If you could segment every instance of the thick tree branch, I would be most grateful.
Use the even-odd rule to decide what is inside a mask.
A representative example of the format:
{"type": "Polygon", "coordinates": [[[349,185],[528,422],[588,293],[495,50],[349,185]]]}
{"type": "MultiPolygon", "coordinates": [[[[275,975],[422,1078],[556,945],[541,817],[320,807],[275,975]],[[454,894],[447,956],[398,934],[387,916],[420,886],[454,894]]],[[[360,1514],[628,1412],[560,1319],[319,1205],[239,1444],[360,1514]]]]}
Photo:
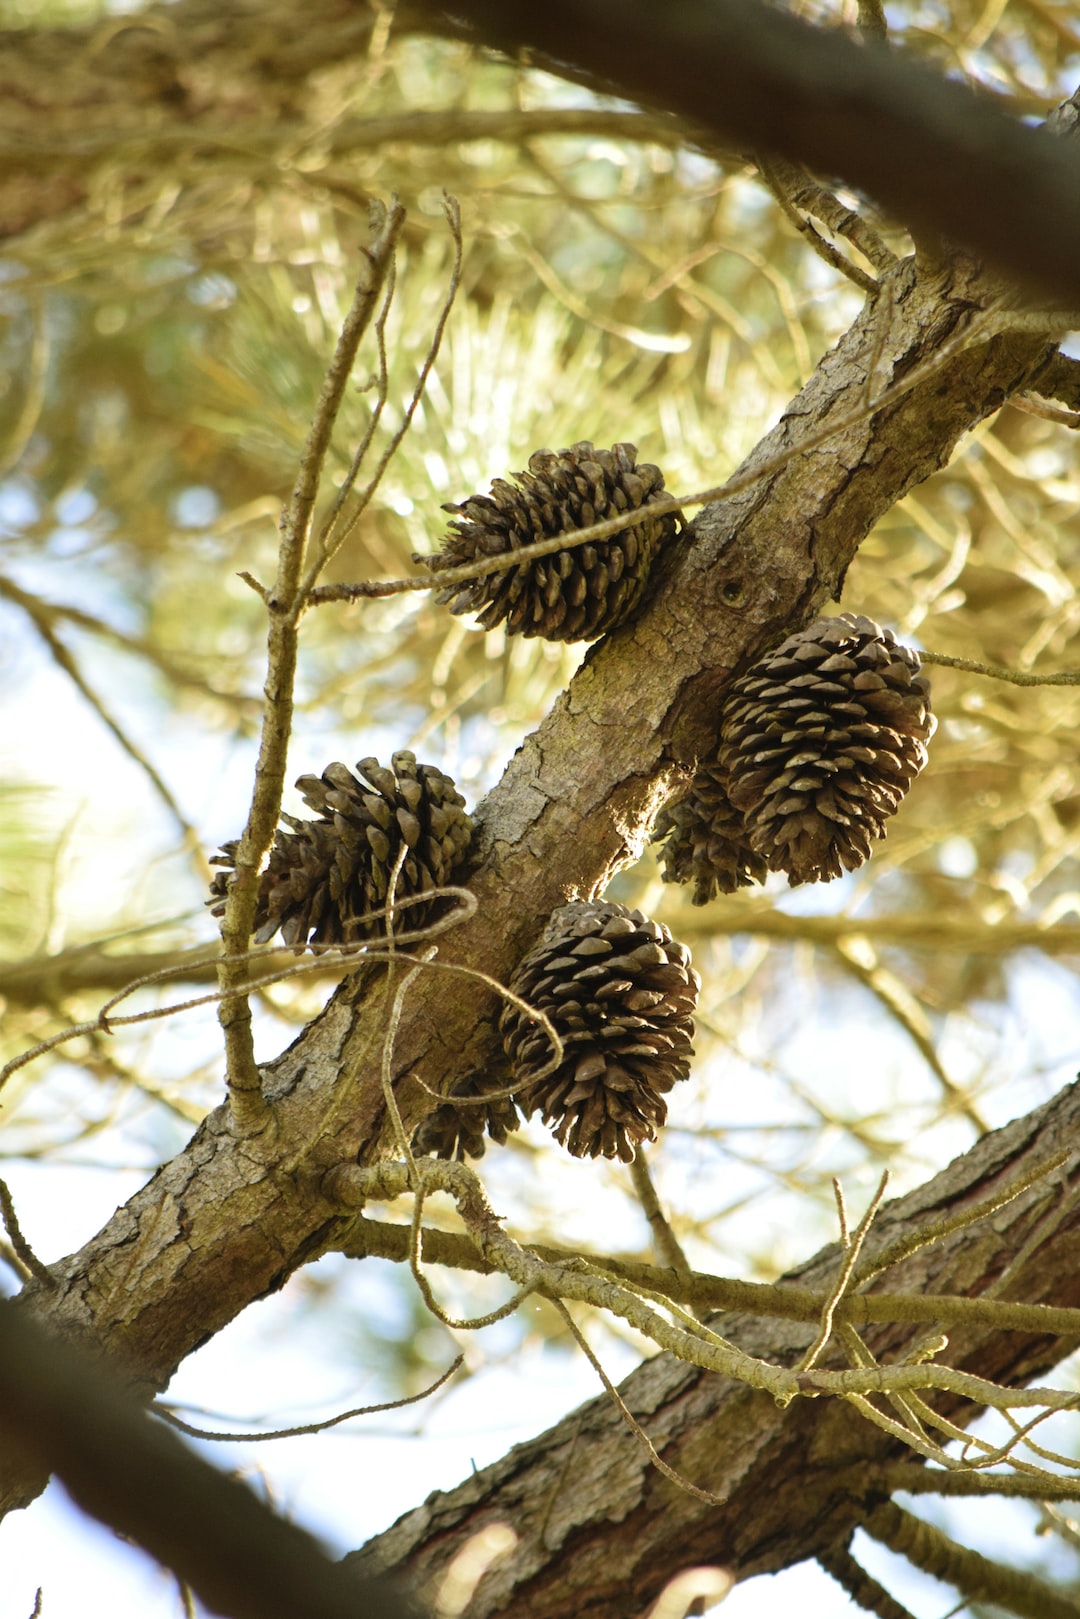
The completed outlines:
{"type": "Polygon", "coordinates": [[[6,1453],[19,1452],[25,1464],[55,1471],[79,1506],[134,1541],[183,1579],[213,1612],[245,1619],[355,1619],[360,1604],[366,1619],[419,1619],[419,1611],[383,1582],[348,1576],[304,1531],[280,1517],[239,1482],[220,1473],[134,1403],[114,1374],[47,1335],[13,1304],[0,1302],[0,1435],[6,1453]]]}
{"type": "MultiPolygon", "coordinates": [[[[674,1489],[641,1460],[618,1415],[603,1396],[453,1490],[436,1495],[355,1556],[361,1569],[408,1572],[417,1582],[435,1584],[465,1538],[489,1521],[512,1520],[520,1538],[516,1553],[487,1578],[474,1600],[475,1619],[571,1619],[637,1619],[678,1567],[694,1563],[721,1564],[742,1579],[824,1553],[845,1539],[862,1515],[865,1497],[886,1488],[896,1461],[900,1488],[919,1472],[897,1440],[864,1423],[843,1403],[798,1402],[782,1411],[766,1396],[661,1354],[630,1375],[620,1392],[670,1467],[728,1499],[720,1512],[674,1489]],[[560,1478],[576,1433],[575,1488],[560,1478]]],[[[1006,1288],[1014,1299],[1075,1304],[1080,1298],[1080,1172],[1074,1158],[1080,1117],[1080,1085],[1074,1085],[1033,1115],[989,1136],[927,1185],[884,1208],[870,1235],[871,1258],[898,1247],[905,1235],[962,1210],[1061,1148],[1074,1153],[1068,1187],[1035,1187],[989,1221],[954,1229],[951,1237],[911,1254],[890,1286],[980,1294],[1014,1263],[1006,1288]],[[1067,1211],[1052,1231],[1043,1223],[1049,1206],[1067,1211]],[[1047,1239],[1035,1252],[1031,1233],[1046,1230],[1047,1239]]],[[[950,1333],[950,1363],[1012,1384],[1029,1381],[1073,1349],[1076,1339],[1007,1335],[959,1326],[950,1333]]],[[[785,1327],[733,1312],[711,1322],[737,1350],[788,1366],[796,1364],[814,1335],[813,1324],[785,1327]]],[[[884,1326],[864,1334],[876,1359],[885,1365],[902,1361],[918,1331],[884,1326]]],[[[786,1280],[784,1285],[827,1289],[836,1275],[840,1252],[834,1245],[786,1280]]],[[[970,1494],[992,1492],[996,1479],[973,1473],[970,1494]]],[[[937,1411],[956,1420],[955,1402],[938,1398],[937,1411]]]]}
{"type": "Polygon", "coordinates": [[[452,7],[432,6],[432,15],[467,19],[488,45],[543,54],[554,71],[585,76],[643,104],[670,110],[728,142],[779,154],[860,187],[914,230],[961,242],[1019,282],[1050,292],[1080,308],[1080,158],[1047,131],[1030,128],[1003,114],[986,99],[876,45],[861,45],[840,30],[815,27],[758,0],[675,0],[660,11],[647,0],[556,0],[539,8],[527,0],[454,0],[452,7]]]}

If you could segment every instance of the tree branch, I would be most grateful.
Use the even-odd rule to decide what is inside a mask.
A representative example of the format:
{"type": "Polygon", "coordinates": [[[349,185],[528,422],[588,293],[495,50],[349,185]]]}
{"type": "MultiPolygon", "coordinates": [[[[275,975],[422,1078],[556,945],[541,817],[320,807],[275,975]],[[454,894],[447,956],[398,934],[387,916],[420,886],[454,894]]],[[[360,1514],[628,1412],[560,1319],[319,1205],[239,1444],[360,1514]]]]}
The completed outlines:
{"type": "Polygon", "coordinates": [[[13,1451],[33,1467],[54,1470],[81,1508],[141,1546],[185,1581],[212,1611],[242,1619],[355,1619],[360,1604],[366,1619],[419,1619],[419,1611],[384,1583],[355,1577],[329,1558],[312,1537],[271,1510],[243,1484],[218,1472],[135,1404],[112,1373],[44,1333],[14,1303],[0,1301],[0,1428],[9,1457],[13,1451]]]}
{"type": "Polygon", "coordinates": [[[998,111],[984,95],[940,77],[877,44],[859,44],[843,31],[809,25],[787,12],[750,0],[682,0],[658,10],[646,0],[560,0],[539,8],[524,0],[454,0],[453,7],[432,6],[432,16],[464,18],[484,42],[513,52],[523,47],[554,71],[574,74],[646,105],[662,107],[744,148],[774,152],[827,175],[838,175],[871,195],[907,226],[964,244],[1014,279],[1080,305],[1080,158],[1047,131],[1030,128],[998,111]]]}

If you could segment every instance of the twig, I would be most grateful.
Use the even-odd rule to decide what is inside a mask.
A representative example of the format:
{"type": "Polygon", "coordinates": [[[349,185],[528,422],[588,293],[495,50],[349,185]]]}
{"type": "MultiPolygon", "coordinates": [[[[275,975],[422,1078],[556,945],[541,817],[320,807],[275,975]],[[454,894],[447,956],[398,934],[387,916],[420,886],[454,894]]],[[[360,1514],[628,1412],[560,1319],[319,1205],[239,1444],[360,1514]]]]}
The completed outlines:
{"type": "Polygon", "coordinates": [[[14,1252],[29,1272],[50,1290],[54,1290],[57,1284],[47,1267],[38,1259],[21,1231],[10,1190],[6,1182],[0,1178],[0,1215],[14,1252]]]}
{"type": "Polygon", "coordinates": [[[856,1561],[849,1551],[850,1541],[838,1543],[817,1554],[818,1563],[844,1590],[854,1603],[882,1619],[913,1619],[912,1615],[856,1561]]]}
{"type": "Polygon", "coordinates": [[[351,1409],[319,1422],[255,1434],[203,1430],[184,1421],[169,1407],[156,1401],[149,1406],[151,1413],[175,1428],[191,1436],[205,1440],[238,1443],[254,1443],[319,1433],[357,1417],[367,1416],[401,1408],[423,1401],[433,1395],[448,1382],[464,1363],[464,1355],[459,1354],[438,1379],[419,1393],[391,1401],[351,1409]]]}
{"type": "Polygon", "coordinates": [[[128,735],[84,677],[71,651],[56,634],[51,621],[54,610],[38,602],[32,594],[23,590],[8,577],[0,577],[0,594],[22,608],[47,647],[54,661],[76,688],[123,750],[144,773],[179,829],[188,848],[197,852],[200,847],[198,836],[193,826],[186,818],[168,786],[149,759],[128,735]]]}
{"type": "Polygon", "coordinates": [[[899,1491],[909,1494],[932,1494],[961,1497],[993,1496],[1026,1499],[1080,1500],[1080,1476],[1048,1475],[1041,1469],[1038,1478],[1019,1473],[987,1473],[966,1469],[945,1472],[932,1470],[914,1462],[891,1462],[867,1469],[860,1468],[858,1481],[851,1480],[859,1492],[869,1494],[899,1491]]]}
{"type": "Polygon", "coordinates": [[[35,296],[33,304],[33,334],[23,401],[7,442],[0,454],[0,480],[6,478],[19,462],[36,429],[45,400],[50,348],[49,329],[41,298],[35,296]]]}
{"type": "Polygon", "coordinates": [[[830,191],[812,178],[803,166],[772,156],[769,161],[769,168],[796,207],[802,208],[819,219],[835,234],[849,241],[880,274],[886,275],[898,264],[898,258],[874,229],[858,212],[846,206],[830,191]]]}
{"type": "Polygon", "coordinates": [[[1041,1582],[1033,1576],[1004,1566],[960,1545],[929,1524],[891,1503],[882,1503],[871,1511],[861,1525],[871,1536],[924,1571],[956,1587],[967,1600],[998,1603],[1022,1619],[1078,1619],[1080,1605],[1064,1593],[1041,1582]]]}
{"type": "Polygon", "coordinates": [[[889,1267],[897,1264],[922,1248],[997,1211],[1043,1178],[1053,1173],[1074,1156],[1072,1151],[1066,1149],[1025,1167],[1010,1181],[970,1207],[936,1221],[932,1221],[895,1239],[865,1263],[857,1272],[855,1284],[859,1287],[889,1267]]]}
{"type": "MultiPolygon", "coordinates": [[[[1021,314],[1011,318],[997,300],[926,359],[880,393],[857,408],[724,482],[694,493],[664,496],[649,505],[649,512],[657,517],[667,512],[680,515],[683,507],[727,500],[777,472],[842,432],[856,426],[930,378],[963,349],[1025,320],[1021,314]]],[[[640,509],[633,509],[619,515],[475,562],[398,580],[377,580],[314,587],[307,600],[311,606],[442,588],[499,573],[529,561],[611,536],[640,521],[640,509]]]]}
{"type": "MultiPolygon", "coordinates": [[[[169,680],[177,685],[209,697],[218,702],[245,711],[259,710],[260,699],[254,695],[226,691],[194,673],[171,655],[145,637],[126,633],[102,618],[70,603],[47,600],[35,596],[30,598],[46,621],[60,621],[107,641],[134,657],[140,657],[153,664],[169,680]]],[[[0,574],[0,593],[23,606],[25,595],[15,583],[0,574]]]]}
{"type": "Polygon", "coordinates": [[[1021,393],[1010,397],[1007,403],[1019,411],[1063,425],[1074,430],[1080,428],[1080,413],[1053,406],[1029,393],[1021,393]]]}
{"type": "MultiPolygon", "coordinates": [[[[452,1318],[442,1309],[421,1267],[422,1218],[425,1194],[425,1176],[412,1152],[410,1141],[404,1127],[393,1086],[392,1067],[393,1046],[408,988],[423,966],[431,964],[434,950],[425,953],[406,975],[395,994],[387,1020],[380,1069],[383,1095],[395,1138],[408,1166],[414,1205],[410,1231],[409,1262],[414,1280],[429,1311],[448,1329],[458,1331],[474,1330],[491,1325],[513,1313],[533,1289],[529,1286],[521,1287],[502,1305],[482,1316],[460,1320],[452,1318]]],[[[388,902],[388,929],[392,919],[392,902],[388,902]]],[[[406,851],[403,844],[399,865],[406,851]]],[[[390,884],[391,896],[395,884],[390,884]]]]}
{"type": "MultiPolygon", "coordinates": [[[[94,1020],[71,1026],[25,1050],[0,1068],[0,1089],[17,1070],[68,1041],[96,1032],[110,1033],[114,1027],[153,1021],[208,1004],[220,1003],[226,994],[236,993],[219,988],[204,995],[134,1014],[116,1016],[113,1009],[138,989],[189,974],[189,968],[181,961],[131,979],[102,1006],[94,1020]]],[[[341,966],[350,973],[368,962],[386,962],[392,956],[379,941],[362,940],[353,945],[345,944],[330,950],[318,950],[305,960],[254,979],[243,978],[240,987],[246,995],[288,979],[341,966]]],[[[447,885],[398,900],[397,909],[447,896],[461,900],[461,910],[428,923],[421,929],[396,935],[396,946],[422,942],[475,915],[477,901],[469,890],[447,885]]],[[[267,957],[280,959],[282,952],[273,946],[242,951],[237,958],[225,958],[219,953],[210,959],[220,968],[223,961],[233,959],[242,965],[267,957]]],[[[451,963],[430,963],[444,971],[458,971],[500,989],[498,981],[475,969],[451,963]]],[[[525,1007],[548,1030],[551,1021],[525,1007]]],[[[553,1063],[561,1061],[561,1043],[553,1063]]]]}
{"type": "Polygon", "coordinates": [[[935,1046],[928,1023],[922,1008],[904,984],[878,960],[876,953],[868,941],[855,935],[836,941],[835,952],[845,967],[879,1002],[909,1037],[939,1082],[948,1100],[970,1122],[978,1137],[988,1133],[989,1126],[965,1090],[947,1072],[935,1046]]]}
{"type": "Polygon", "coordinates": [[[785,216],[824,262],[851,281],[868,296],[875,297],[879,289],[879,282],[856,265],[821,235],[807,216],[801,213],[790,198],[773,165],[759,156],[757,160],[758,169],[770,193],[779,204],[785,216]]]}
{"type": "MultiPolygon", "coordinates": [[[[529,1251],[547,1263],[587,1265],[596,1274],[604,1273],[639,1290],[704,1311],[738,1311],[773,1318],[812,1322],[819,1320],[827,1296],[820,1291],[788,1284],[766,1284],[693,1272],[681,1279],[670,1269],[611,1254],[584,1255],[547,1244],[529,1244],[529,1251]]],[[[835,1321],[866,1326],[887,1323],[922,1324],[1080,1337],[1080,1308],[1029,1305],[946,1294],[875,1294],[848,1294],[836,1309],[835,1321]]],[[[407,1264],[409,1256],[410,1227],[360,1216],[333,1243],[334,1250],[354,1258],[373,1256],[407,1264]]],[[[499,1268],[481,1254],[471,1236],[426,1226],[421,1235],[424,1262],[488,1273],[499,1268]]]]}
{"type": "Polygon", "coordinates": [[[974,660],[921,649],[918,655],[921,661],[928,664],[956,668],[1020,686],[1071,686],[1080,684],[1080,670],[1065,670],[1050,674],[1038,674],[1010,669],[1004,666],[987,664],[974,660]]]}
{"type": "Polygon", "coordinates": [[[567,1325],[574,1339],[596,1372],[610,1398],[632,1435],[645,1452],[651,1464],[681,1490],[710,1505],[721,1506],[727,1503],[727,1496],[706,1490],[687,1479],[662,1459],[645,1430],[633,1415],[561,1299],[555,1299],[555,1306],[567,1325]]]}
{"type": "Polygon", "coordinates": [[[796,1368],[801,1372],[809,1371],[815,1364],[831,1337],[836,1310],[852,1283],[859,1257],[871,1224],[882,1202],[889,1181],[889,1173],[886,1169],[862,1219],[846,1246],[846,1252],[839,1276],[823,1307],[819,1331],[814,1341],[796,1368]]]}
{"type": "Polygon", "coordinates": [[[1000,1296],[1017,1273],[1029,1260],[1034,1252],[1043,1245],[1073,1209],[1080,1194],[1080,1183],[1071,1187],[1065,1179],[1057,1196],[1049,1192],[1042,1212],[1018,1252],[1014,1254],[1004,1269],[994,1278],[985,1291],[990,1298],[1000,1296]]]}
{"type": "Polygon", "coordinates": [[[333,550],[327,549],[338,517],[353,487],[385,409],[389,390],[389,365],[387,353],[386,328],[396,289],[396,263],[392,260],[386,281],[381,306],[373,325],[378,361],[378,368],[373,379],[376,389],[375,398],[364,433],[353,454],[348,471],[328,512],[321,525],[316,547],[318,553],[306,583],[305,596],[309,595],[317,572],[324,568],[347,536],[344,532],[333,544],[333,550]]]}
{"type": "Polygon", "coordinates": [[[636,1194],[651,1228],[658,1258],[679,1276],[690,1276],[690,1267],[683,1250],[660,1203],[644,1151],[643,1143],[639,1143],[630,1168],[636,1194]]]}
{"type": "Polygon", "coordinates": [[[224,993],[218,1012],[224,1036],[231,1115],[236,1128],[244,1132],[262,1129],[268,1112],[254,1058],[250,1005],[243,984],[242,956],[252,931],[258,894],[258,872],[278,825],[292,719],[299,623],[305,604],[301,587],[310,526],[331,436],[362,337],[374,315],[406,215],[396,200],[386,213],[370,250],[366,252],[354,295],[325,378],[301,458],[291,498],[282,515],[277,578],[267,600],[268,616],[267,672],[262,730],[250,812],[235,855],[235,874],[230,885],[221,930],[224,953],[219,966],[219,984],[224,993]]]}
{"type": "Polygon", "coordinates": [[[0,1240],[0,1258],[14,1273],[22,1285],[30,1279],[32,1274],[7,1241],[0,1240]]]}
{"type": "MultiPolygon", "coordinates": [[[[1071,1409],[1077,1403],[1077,1395],[1052,1388],[1007,1388],[980,1377],[935,1364],[899,1365],[839,1371],[802,1371],[773,1366],[739,1350],[702,1325],[685,1326],[666,1320],[630,1289],[575,1262],[547,1263],[512,1240],[502,1229],[476,1174],[465,1164],[427,1160],[419,1166],[427,1194],[436,1189],[449,1192],[473,1241],[496,1270],[552,1299],[583,1302],[611,1312],[679,1358],[768,1393],[783,1406],[798,1396],[836,1395],[844,1397],[939,1389],[996,1409],[1071,1409]]],[[[356,1209],[369,1199],[393,1199],[414,1188],[408,1163],[385,1163],[368,1168],[343,1163],[328,1171],[322,1182],[323,1194],[337,1207],[356,1209]]]]}
{"type": "MultiPolygon", "coordinates": [[[[463,252],[459,206],[455,198],[444,194],[444,212],[451,234],[454,250],[450,278],[439,316],[411,396],[400,422],[345,522],[338,525],[338,519],[348,492],[352,489],[360,464],[374,431],[375,415],[354,458],[338,499],[322,528],[316,548],[317,556],[305,582],[305,595],[310,591],[321,568],[330,561],[349,537],[380,484],[384,474],[410,427],[439,353],[443,336],[460,286],[463,252]]],[[[386,358],[384,324],[376,323],[379,342],[381,399],[385,401],[386,358]]]]}

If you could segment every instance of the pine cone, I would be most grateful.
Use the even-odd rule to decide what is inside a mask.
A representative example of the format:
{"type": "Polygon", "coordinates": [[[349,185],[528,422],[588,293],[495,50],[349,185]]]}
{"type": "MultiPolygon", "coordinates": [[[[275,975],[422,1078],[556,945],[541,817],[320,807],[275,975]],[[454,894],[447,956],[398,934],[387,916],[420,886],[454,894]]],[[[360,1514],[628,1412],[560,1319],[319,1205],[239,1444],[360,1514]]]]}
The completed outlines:
{"type": "Polygon", "coordinates": [[[415,555],[414,560],[436,572],[497,555],[642,507],[643,521],[606,539],[574,547],[459,585],[445,586],[435,597],[455,614],[474,612],[486,630],[506,621],[506,633],[568,642],[595,639],[626,619],[640,601],[654,557],[662,542],[676,535],[676,514],[648,515],[647,508],[662,497],[664,478],[653,464],[636,465],[636,446],[622,442],[604,451],[583,440],[557,453],[542,449],[530,457],[528,471],[515,474],[517,484],[496,478],[488,495],[477,495],[442,509],[458,514],[439,552],[429,557],[415,555]]]}
{"type": "MultiPolygon", "coordinates": [[[[280,927],[284,942],[302,949],[306,944],[327,947],[386,935],[385,907],[391,874],[404,845],[406,852],[396,886],[395,903],[451,882],[471,839],[471,822],[452,780],[435,767],[417,764],[413,753],[403,750],[392,755],[392,769],[385,769],[373,756],[358,762],[359,779],[341,763],[331,763],[320,777],[304,775],[295,784],[319,818],[309,822],[284,813],[282,819],[291,830],[279,830],[260,880],[254,938],[266,943],[280,927]]],[[[442,901],[410,904],[395,912],[394,932],[412,932],[432,920],[442,901]]],[[[214,915],[222,915],[232,874],[227,868],[214,877],[210,903],[214,915]]],[[[236,842],[226,844],[214,863],[230,868],[235,863],[236,842]]]]}
{"type": "Polygon", "coordinates": [[[480,1098],[493,1091],[506,1091],[512,1082],[508,1067],[498,1061],[484,1074],[473,1074],[456,1085],[446,1100],[421,1122],[413,1136],[412,1147],[415,1154],[431,1154],[441,1159],[481,1158],[484,1154],[488,1136],[502,1146],[510,1132],[519,1129],[520,1117],[512,1097],[504,1094],[484,1103],[478,1101],[461,1104],[459,1098],[480,1098]]]}
{"type": "Polygon", "coordinates": [[[744,815],[747,843],[774,870],[786,871],[793,886],[809,881],[829,881],[868,859],[872,840],[884,837],[886,824],[927,759],[926,746],[936,724],[930,712],[930,691],[916,652],[898,645],[892,633],[865,617],[845,614],[819,619],[768,654],[735,684],[724,708],[718,759],[734,807],[744,815]]]}
{"type": "Polygon", "coordinates": [[[715,762],[700,764],[687,794],[660,812],[651,840],[665,843],[662,854],[662,880],[671,883],[694,883],[693,905],[705,905],[719,893],[734,893],[741,887],[764,881],[768,868],[765,859],[747,844],[742,814],[732,806],[723,773],[715,762]]]}
{"type": "Polygon", "coordinates": [[[687,951],[663,926],[619,904],[600,902],[575,902],[555,911],[542,937],[516,970],[509,987],[534,1008],[547,1014],[564,1042],[564,1058],[555,1071],[537,1082],[533,1077],[550,1062],[554,1052],[542,1026],[508,1003],[499,1019],[503,1044],[520,1089],[515,1098],[525,1114],[539,1111],[558,1139],[573,1155],[633,1160],[638,1142],[655,1139],[666,1118],[665,1092],[689,1073],[694,1012],[700,983],[687,951]]]}

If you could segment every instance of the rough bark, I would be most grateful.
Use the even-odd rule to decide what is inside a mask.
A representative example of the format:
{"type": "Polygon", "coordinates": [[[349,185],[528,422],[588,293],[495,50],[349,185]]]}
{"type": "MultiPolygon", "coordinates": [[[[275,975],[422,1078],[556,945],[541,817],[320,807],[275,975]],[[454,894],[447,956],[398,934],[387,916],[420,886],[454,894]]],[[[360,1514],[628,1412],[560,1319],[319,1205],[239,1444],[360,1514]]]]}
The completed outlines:
{"type": "MultiPolygon", "coordinates": [[[[363,1572],[397,1572],[422,1585],[436,1583],[468,1537],[494,1522],[509,1521],[520,1538],[516,1550],[485,1577],[469,1611],[478,1619],[638,1619],[672,1576],[687,1565],[720,1564],[740,1579],[785,1568],[845,1539],[871,1504],[887,1493],[883,1467],[911,1454],[839,1400],[800,1401],[781,1411],[769,1397],[663,1354],[647,1362],[621,1384],[621,1393],[667,1463],[698,1486],[727,1497],[724,1507],[712,1507],[675,1487],[653,1468],[604,1394],[449,1492],[436,1493],[348,1561],[363,1572]]],[[[1042,1229],[1046,1240],[1024,1256],[1004,1291],[1009,1300],[1063,1305],[1080,1303],[1080,1200],[1066,1201],[1080,1180],[1075,1154],[1070,1176],[1037,1186],[993,1215],[912,1256],[880,1281],[880,1287],[912,1293],[983,1294],[1042,1229]]],[[[976,1204],[1026,1166],[1075,1147],[1080,1127],[1080,1085],[1073,1085],[1037,1112],[992,1134],[927,1184],[880,1211],[869,1250],[874,1253],[907,1231],[976,1204]]],[[[1077,1346],[1072,1342],[1023,1334],[953,1331],[943,1362],[1013,1386],[1035,1379],[1077,1346]]],[[[813,1326],[724,1313],[712,1319],[718,1331],[747,1353],[792,1366],[814,1337],[813,1326]]],[[[872,1327],[863,1338],[884,1363],[902,1358],[906,1345],[926,1329],[872,1327]]],[[[839,1250],[834,1245],[784,1280],[827,1290],[837,1273],[839,1250]]],[[[931,1404],[956,1419],[956,1402],[931,1395],[931,1404]]]]}
{"type": "MultiPolygon", "coordinates": [[[[912,261],[899,266],[887,296],[865,310],[751,458],[758,466],[789,450],[793,457],[736,497],[707,508],[675,549],[655,596],[638,620],[598,644],[540,729],[524,744],[480,809],[476,867],[469,880],[480,906],[476,919],[440,940],[441,960],[473,966],[504,980],[556,905],[573,895],[592,896],[642,847],[658,805],[710,743],[720,698],[735,671],[837,594],[854,551],[874,521],[912,486],[944,463],[961,434],[1035,376],[1053,351],[1046,337],[1004,330],[956,351],[907,393],[866,417],[866,381],[871,362],[877,390],[904,376],[963,331],[996,292],[972,264],[957,260],[947,274],[920,275],[912,261]],[[798,453],[816,429],[853,413],[859,418],[818,448],[798,453]]],[[[331,1242],[343,1219],[321,1190],[326,1169],[357,1154],[366,1163],[398,1152],[386,1119],[378,1071],[385,1017],[385,983],[370,969],[345,982],[323,1013],[265,1072],[272,1121],[260,1136],[237,1140],[220,1109],[82,1251],[55,1265],[56,1291],[26,1290],[37,1311],[60,1331],[101,1344],[145,1390],[163,1387],[182,1358],[331,1242]]],[[[488,1058],[496,1000],[467,978],[430,971],[406,1002],[391,1067],[407,1129],[432,1105],[414,1076],[437,1088],[488,1058]]],[[[14,1469],[0,1497],[5,1506],[24,1502],[37,1486],[14,1469]]]]}

